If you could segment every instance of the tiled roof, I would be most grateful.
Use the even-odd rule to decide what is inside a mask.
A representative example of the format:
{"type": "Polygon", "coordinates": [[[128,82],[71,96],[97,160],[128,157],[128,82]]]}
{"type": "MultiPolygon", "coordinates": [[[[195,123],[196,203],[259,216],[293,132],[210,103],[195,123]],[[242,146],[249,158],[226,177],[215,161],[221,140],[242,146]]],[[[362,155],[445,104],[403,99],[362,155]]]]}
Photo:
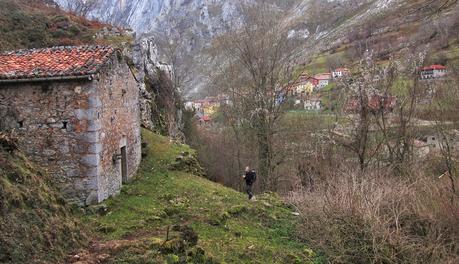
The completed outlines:
{"type": "Polygon", "coordinates": [[[22,50],[4,53],[0,53],[0,81],[11,80],[30,80],[46,78],[62,78],[62,79],[81,76],[85,76],[97,73],[100,69],[108,60],[115,50],[107,46],[68,46],[66,47],[57,47],[41,49],[22,50]]]}
{"type": "Polygon", "coordinates": [[[345,68],[338,68],[333,71],[335,72],[349,72],[349,69],[345,68]]]}
{"type": "Polygon", "coordinates": [[[445,66],[441,65],[430,65],[432,66],[423,67],[421,70],[425,71],[432,70],[446,70],[447,68],[445,66]]]}
{"type": "Polygon", "coordinates": [[[314,76],[315,79],[320,80],[330,80],[331,78],[331,73],[321,73],[323,74],[318,74],[314,76]]]}

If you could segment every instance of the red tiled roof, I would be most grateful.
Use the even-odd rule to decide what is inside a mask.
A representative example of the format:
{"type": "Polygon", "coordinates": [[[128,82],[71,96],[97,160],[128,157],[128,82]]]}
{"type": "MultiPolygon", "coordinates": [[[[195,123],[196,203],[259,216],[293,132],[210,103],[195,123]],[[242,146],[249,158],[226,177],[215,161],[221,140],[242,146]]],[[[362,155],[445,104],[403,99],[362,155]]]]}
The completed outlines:
{"type": "Polygon", "coordinates": [[[321,73],[323,74],[318,74],[313,77],[314,79],[321,80],[327,80],[331,79],[331,73],[321,73]]]}
{"type": "Polygon", "coordinates": [[[349,69],[345,68],[338,68],[333,71],[335,72],[349,72],[349,69]]]}
{"type": "Polygon", "coordinates": [[[432,66],[423,67],[421,70],[425,71],[428,70],[446,70],[447,68],[445,66],[441,65],[430,65],[432,66]]]}
{"type": "Polygon", "coordinates": [[[42,78],[49,78],[56,77],[65,79],[69,77],[84,76],[97,73],[100,69],[108,60],[115,50],[111,47],[105,46],[68,46],[66,47],[57,47],[41,49],[22,50],[0,54],[0,80],[16,80],[20,79],[31,80],[42,78]]]}

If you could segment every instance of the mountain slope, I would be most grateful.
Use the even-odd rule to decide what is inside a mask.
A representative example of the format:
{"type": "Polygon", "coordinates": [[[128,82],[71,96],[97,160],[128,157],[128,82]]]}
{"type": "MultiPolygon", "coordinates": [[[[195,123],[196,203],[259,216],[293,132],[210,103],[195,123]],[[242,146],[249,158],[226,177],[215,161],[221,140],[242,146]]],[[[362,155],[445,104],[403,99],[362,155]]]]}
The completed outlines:
{"type": "Polygon", "coordinates": [[[207,24],[207,26],[216,25],[216,23],[211,23],[209,16],[209,9],[214,11],[223,12],[222,17],[229,15],[234,5],[227,1],[217,0],[196,0],[190,1],[180,0],[176,1],[166,0],[157,0],[149,1],[145,0],[131,1],[110,0],[94,1],[89,1],[79,0],[75,1],[63,0],[55,0],[61,7],[67,10],[71,10],[91,18],[121,26],[130,27],[140,34],[150,32],[164,26],[171,29],[172,25],[164,25],[173,21],[186,21],[191,22],[196,25],[196,22],[207,24]]]}
{"type": "MultiPolygon", "coordinates": [[[[383,59],[396,55],[400,50],[421,46],[438,40],[444,32],[451,35],[445,38],[450,39],[457,34],[458,22],[457,1],[453,0],[294,0],[285,1],[270,0],[272,6],[287,11],[285,23],[291,30],[289,36],[300,39],[296,57],[296,63],[306,65],[312,63],[311,58],[318,54],[328,61],[327,52],[333,53],[332,60],[342,60],[339,64],[352,63],[357,59],[347,57],[358,57],[362,50],[375,50],[383,59]],[[456,19],[456,23],[448,22],[445,26],[444,21],[456,19]]],[[[84,14],[93,19],[97,19],[119,25],[133,27],[139,34],[154,35],[158,30],[183,43],[187,54],[194,58],[202,67],[192,73],[193,80],[187,90],[203,87],[202,74],[213,71],[208,66],[209,57],[204,51],[211,46],[214,37],[225,32],[225,24],[233,18],[239,18],[236,1],[210,0],[161,0],[149,1],[143,0],[131,1],[109,0],[78,1],[56,0],[63,7],[84,14]]],[[[436,52],[441,48],[431,46],[429,48],[436,52]]]]}
{"type": "Polygon", "coordinates": [[[65,0],[55,0],[63,9],[71,10],[84,15],[90,18],[95,19],[122,26],[128,26],[137,31],[138,32],[145,32],[153,28],[156,20],[159,15],[167,12],[170,8],[171,2],[165,0],[143,1],[125,1],[113,0],[105,1],[65,0]]]}
{"type": "Polygon", "coordinates": [[[93,37],[96,32],[101,29],[104,25],[98,22],[92,22],[88,21],[84,18],[69,14],[58,9],[48,1],[38,0],[19,0],[15,1],[7,0],[0,0],[0,32],[2,37],[0,39],[0,50],[10,50],[22,48],[34,48],[58,45],[75,45],[95,42],[93,37]]]}
{"type": "MultiPolygon", "coordinates": [[[[116,0],[55,0],[63,9],[74,11],[87,17],[120,26],[130,27],[140,34],[157,30],[165,27],[169,29],[178,27],[182,29],[189,28],[199,29],[203,36],[207,34],[213,34],[223,29],[222,22],[227,21],[234,15],[237,15],[236,7],[238,1],[212,0],[138,0],[134,1],[116,0]]],[[[271,0],[267,2],[272,3],[280,8],[286,8],[298,0],[271,0]]]]}
{"type": "Polygon", "coordinates": [[[185,172],[194,167],[193,151],[186,146],[173,144],[167,139],[143,130],[144,141],[148,142],[147,156],[139,172],[139,179],[122,189],[122,194],[112,199],[107,203],[108,207],[103,216],[90,216],[88,220],[96,226],[97,234],[103,237],[87,251],[81,254],[73,261],[89,261],[103,257],[110,263],[313,263],[315,255],[308,247],[295,236],[296,216],[273,194],[260,195],[257,202],[249,202],[245,195],[202,178],[185,172]],[[181,154],[186,157],[183,162],[177,162],[176,157],[181,154]],[[182,152],[190,153],[190,157],[182,152]]]}
{"type": "Polygon", "coordinates": [[[308,29],[311,33],[304,46],[300,48],[297,57],[299,64],[311,64],[311,57],[319,54],[326,60],[342,60],[337,64],[352,63],[367,50],[372,51],[382,58],[386,59],[391,56],[397,57],[398,53],[410,49],[426,49],[436,53],[439,49],[447,48],[447,44],[442,47],[438,47],[438,42],[453,41],[457,38],[457,30],[459,15],[458,2],[454,0],[440,0],[436,1],[426,0],[340,0],[332,1],[304,0],[292,10],[292,15],[289,19],[291,24],[295,27],[303,27],[308,29]],[[330,57],[328,53],[338,53],[330,57]]]}

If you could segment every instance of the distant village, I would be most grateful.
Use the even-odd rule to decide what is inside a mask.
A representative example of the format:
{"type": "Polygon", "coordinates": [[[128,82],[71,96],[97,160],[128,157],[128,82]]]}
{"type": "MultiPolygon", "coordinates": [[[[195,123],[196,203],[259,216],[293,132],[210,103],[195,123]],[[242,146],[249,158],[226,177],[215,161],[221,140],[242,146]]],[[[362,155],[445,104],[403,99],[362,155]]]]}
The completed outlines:
{"type": "Polygon", "coordinates": [[[229,96],[223,94],[213,97],[206,97],[205,99],[201,99],[185,102],[185,109],[195,111],[196,117],[200,125],[210,124],[213,115],[217,112],[221,105],[226,104],[230,104],[229,96]]]}
{"type": "MultiPolygon", "coordinates": [[[[293,83],[286,87],[286,98],[279,98],[278,102],[287,99],[293,103],[293,109],[298,110],[314,112],[318,112],[323,111],[325,107],[324,100],[324,96],[328,91],[330,86],[341,78],[351,75],[350,69],[343,67],[328,72],[312,75],[305,73],[301,74],[293,83]]],[[[201,125],[210,124],[214,115],[222,104],[230,104],[230,98],[226,95],[222,94],[214,97],[207,97],[202,99],[187,101],[185,104],[185,109],[190,110],[194,110],[196,114],[196,118],[201,125]]],[[[389,95],[374,95],[369,98],[368,105],[371,111],[378,111],[382,109],[390,112],[396,107],[397,97],[389,95]]],[[[434,80],[443,78],[447,76],[447,67],[436,64],[420,68],[420,80],[434,80]]],[[[343,107],[345,112],[350,113],[357,112],[360,108],[359,101],[355,98],[350,98],[343,107]]]]}

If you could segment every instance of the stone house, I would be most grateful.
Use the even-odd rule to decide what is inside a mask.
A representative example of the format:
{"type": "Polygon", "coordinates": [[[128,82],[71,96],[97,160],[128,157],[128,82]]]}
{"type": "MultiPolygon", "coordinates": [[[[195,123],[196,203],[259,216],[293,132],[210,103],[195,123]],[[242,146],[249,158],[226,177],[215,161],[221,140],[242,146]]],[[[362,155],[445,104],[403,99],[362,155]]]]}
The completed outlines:
{"type": "Polygon", "coordinates": [[[24,50],[0,54],[0,130],[14,133],[18,138],[20,149],[36,162],[48,170],[60,187],[66,198],[81,205],[97,203],[120,192],[121,185],[135,175],[141,159],[141,148],[139,94],[136,82],[129,68],[120,52],[110,47],[98,46],[82,46],[80,47],[58,47],[42,49],[24,50]]]}
{"type": "Polygon", "coordinates": [[[453,130],[451,131],[446,131],[443,135],[441,134],[435,134],[427,136],[425,142],[426,140],[426,145],[430,147],[432,151],[440,151],[447,148],[448,145],[452,152],[456,152],[459,148],[459,131],[453,130]]]}

